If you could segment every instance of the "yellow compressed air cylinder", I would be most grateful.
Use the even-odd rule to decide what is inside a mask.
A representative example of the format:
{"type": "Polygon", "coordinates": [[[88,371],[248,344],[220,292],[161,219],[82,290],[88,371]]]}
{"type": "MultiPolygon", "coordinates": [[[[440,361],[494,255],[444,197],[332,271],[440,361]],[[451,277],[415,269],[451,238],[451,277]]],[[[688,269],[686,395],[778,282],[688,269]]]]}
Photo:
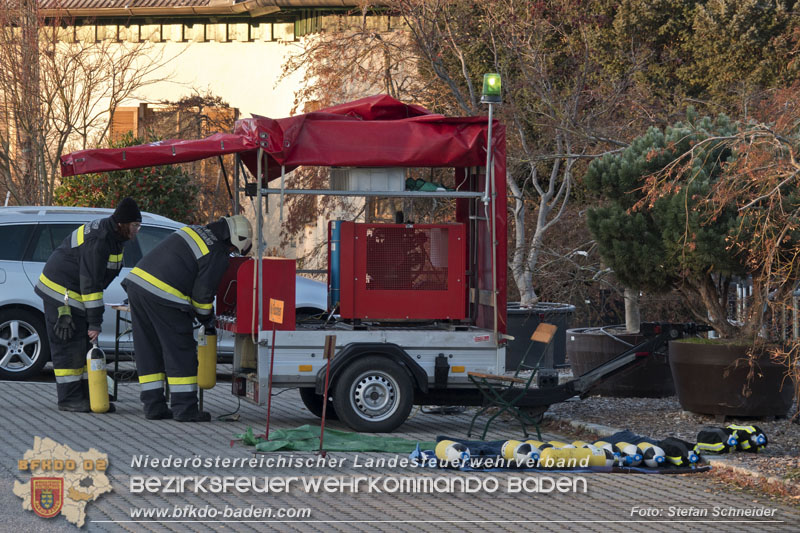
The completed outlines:
{"type": "Polygon", "coordinates": [[[109,402],[106,363],[105,354],[95,345],[87,352],[86,359],[86,365],[88,377],[89,397],[91,411],[95,413],[106,413],[109,409],[109,402]]]}
{"type": "Polygon", "coordinates": [[[622,459],[622,463],[626,466],[638,466],[642,461],[642,454],[640,450],[636,445],[625,442],[617,442],[615,446],[622,459]]]}
{"type": "Polygon", "coordinates": [[[216,384],[217,346],[217,338],[216,334],[210,335],[206,335],[203,331],[198,338],[198,374],[197,372],[198,386],[201,389],[212,389],[216,384]]]}
{"type": "Polygon", "coordinates": [[[441,440],[436,444],[434,451],[437,458],[441,461],[448,463],[457,463],[469,461],[470,455],[469,449],[464,444],[449,440],[441,440]]]}
{"type": "Polygon", "coordinates": [[[535,462],[538,457],[538,449],[534,457],[533,448],[530,443],[513,440],[507,440],[501,447],[501,454],[505,460],[509,462],[513,461],[518,465],[522,466],[523,465],[531,467],[535,466],[535,462]]]}
{"type": "Polygon", "coordinates": [[[556,448],[575,448],[577,447],[573,445],[568,443],[554,440],[550,441],[547,442],[553,447],[556,448]]]}
{"type": "Polygon", "coordinates": [[[551,448],[542,449],[538,465],[541,468],[577,468],[591,466],[607,466],[606,456],[603,450],[586,448],[551,448]]]}
{"type": "Polygon", "coordinates": [[[525,443],[531,445],[531,450],[530,455],[536,462],[540,459],[541,451],[552,446],[551,444],[539,441],[531,440],[526,440],[525,443]]]}

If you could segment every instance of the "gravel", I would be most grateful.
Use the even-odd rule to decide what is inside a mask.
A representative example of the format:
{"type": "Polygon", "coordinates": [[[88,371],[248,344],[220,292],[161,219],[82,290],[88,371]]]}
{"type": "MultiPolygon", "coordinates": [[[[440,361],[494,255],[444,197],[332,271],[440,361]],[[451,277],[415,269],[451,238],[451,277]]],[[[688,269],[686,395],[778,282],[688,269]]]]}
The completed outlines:
{"type": "Polygon", "coordinates": [[[730,466],[744,469],[788,484],[791,491],[800,493],[800,424],[787,419],[778,419],[773,421],[729,419],[723,424],[717,423],[714,417],[683,411],[676,397],[660,398],[611,398],[595,396],[580,400],[572,400],[550,406],[548,413],[559,419],[592,423],[619,429],[628,429],[638,434],[659,439],[671,436],[694,442],[700,429],[708,426],[717,427],[726,426],[733,423],[759,426],[765,433],[768,439],[768,447],[758,454],[741,452],[721,455],[704,455],[708,459],[720,459],[730,466]]]}

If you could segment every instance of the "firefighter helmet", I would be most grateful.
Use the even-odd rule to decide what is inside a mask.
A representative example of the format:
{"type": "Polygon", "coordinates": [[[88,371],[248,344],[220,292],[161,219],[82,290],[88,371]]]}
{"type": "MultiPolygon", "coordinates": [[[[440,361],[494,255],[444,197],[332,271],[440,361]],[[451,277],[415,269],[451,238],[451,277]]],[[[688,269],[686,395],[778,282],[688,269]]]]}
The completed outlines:
{"type": "Polygon", "coordinates": [[[235,215],[224,218],[228,225],[231,243],[242,255],[246,255],[249,251],[252,245],[252,230],[249,220],[243,215],[235,215]]]}

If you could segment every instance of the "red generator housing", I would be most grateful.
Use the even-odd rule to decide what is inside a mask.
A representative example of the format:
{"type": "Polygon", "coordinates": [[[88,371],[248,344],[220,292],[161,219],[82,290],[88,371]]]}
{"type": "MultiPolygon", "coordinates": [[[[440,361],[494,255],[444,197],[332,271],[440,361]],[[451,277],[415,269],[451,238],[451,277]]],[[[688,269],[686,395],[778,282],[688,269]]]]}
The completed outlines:
{"type": "Polygon", "coordinates": [[[466,317],[466,252],[464,224],[374,224],[341,222],[340,239],[340,317],[347,319],[395,320],[460,320],[466,317]]]}
{"type": "MultiPolygon", "coordinates": [[[[256,259],[237,257],[230,259],[229,265],[218,288],[216,301],[218,317],[234,318],[231,320],[219,320],[220,327],[238,334],[250,334],[257,333],[259,329],[258,319],[259,307],[253,303],[258,299],[254,273],[256,259]]],[[[272,324],[269,320],[269,302],[271,298],[284,301],[283,322],[275,325],[277,330],[294,330],[296,325],[296,315],[295,311],[296,267],[295,260],[280,258],[264,258],[262,264],[263,330],[272,330],[272,324]]]]}

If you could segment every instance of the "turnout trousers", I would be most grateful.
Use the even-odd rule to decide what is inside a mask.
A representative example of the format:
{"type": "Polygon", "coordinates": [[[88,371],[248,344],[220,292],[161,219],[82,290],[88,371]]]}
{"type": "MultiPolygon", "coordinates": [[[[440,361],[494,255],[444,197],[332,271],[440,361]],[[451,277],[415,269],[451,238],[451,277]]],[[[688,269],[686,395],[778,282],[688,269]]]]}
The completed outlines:
{"type": "Polygon", "coordinates": [[[55,377],[59,407],[66,407],[78,410],[85,405],[85,411],[89,411],[88,376],[86,366],[86,355],[89,349],[88,326],[86,317],[73,312],[72,317],[75,328],[72,338],[68,341],[63,341],[54,334],[54,327],[58,318],[58,306],[44,299],[45,320],[55,377]]]}
{"type": "Polygon", "coordinates": [[[189,311],[166,305],[163,300],[135,284],[130,284],[127,289],[131,311],[135,360],[141,388],[140,398],[144,406],[145,416],[155,415],[167,409],[164,388],[165,381],[169,387],[172,411],[176,419],[191,419],[198,415],[197,376],[198,360],[196,342],[193,335],[193,318],[189,311]]]}

